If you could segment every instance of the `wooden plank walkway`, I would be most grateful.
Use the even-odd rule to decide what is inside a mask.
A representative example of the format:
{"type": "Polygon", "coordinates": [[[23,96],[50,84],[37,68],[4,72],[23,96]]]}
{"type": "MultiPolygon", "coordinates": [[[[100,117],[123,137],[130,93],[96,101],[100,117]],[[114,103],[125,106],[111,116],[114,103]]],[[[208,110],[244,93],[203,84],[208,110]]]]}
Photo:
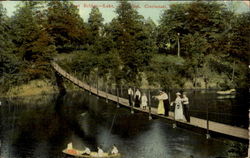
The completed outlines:
{"type": "MultiPolygon", "coordinates": [[[[84,89],[96,95],[110,100],[119,103],[119,104],[124,106],[130,108],[128,99],[122,98],[105,92],[97,89],[79,80],[68,73],[62,69],[59,65],[54,62],[51,63],[55,71],[56,71],[65,78],[67,79],[79,87],[84,89]]],[[[228,125],[212,121],[208,121],[209,125],[209,131],[213,131],[214,132],[231,136],[238,138],[245,139],[249,139],[248,130],[246,129],[228,125]]],[[[181,121],[175,121],[177,122],[196,127],[198,127],[203,129],[207,129],[207,120],[202,119],[193,117],[190,118],[190,123],[181,121]]],[[[173,112],[170,112],[170,116],[168,117],[163,116],[157,114],[157,109],[155,108],[151,108],[151,114],[154,116],[174,121],[173,112]]],[[[141,112],[148,113],[149,113],[149,110],[143,110],[139,108],[135,107],[133,107],[133,109],[141,112]]]]}

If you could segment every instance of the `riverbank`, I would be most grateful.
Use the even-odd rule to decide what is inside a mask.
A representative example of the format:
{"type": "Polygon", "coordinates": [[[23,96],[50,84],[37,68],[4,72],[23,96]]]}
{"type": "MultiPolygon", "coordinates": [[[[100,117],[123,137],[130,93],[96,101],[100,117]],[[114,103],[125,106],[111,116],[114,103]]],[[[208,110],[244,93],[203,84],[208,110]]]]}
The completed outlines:
{"type": "MultiPolygon", "coordinates": [[[[5,93],[0,94],[0,97],[7,97],[11,98],[16,97],[25,97],[39,95],[46,95],[55,93],[59,93],[59,90],[56,84],[49,80],[33,80],[25,84],[24,84],[17,86],[12,87],[5,93]]],[[[73,84],[66,82],[64,82],[64,85],[67,91],[71,91],[80,90],[78,87],[73,85],[73,84]]]]}
{"type": "Polygon", "coordinates": [[[55,84],[54,86],[49,80],[34,80],[27,83],[28,84],[24,84],[17,86],[11,87],[7,92],[0,95],[0,97],[20,97],[36,95],[49,94],[53,93],[57,93],[58,91],[58,89],[55,84]]]}

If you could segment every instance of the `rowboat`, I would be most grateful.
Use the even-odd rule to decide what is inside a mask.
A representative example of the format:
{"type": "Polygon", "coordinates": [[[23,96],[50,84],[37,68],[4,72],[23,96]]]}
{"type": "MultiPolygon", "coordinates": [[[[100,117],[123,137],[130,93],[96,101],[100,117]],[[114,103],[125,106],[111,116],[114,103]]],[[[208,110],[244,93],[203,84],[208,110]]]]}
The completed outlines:
{"type": "Polygon", "coordinates": [[[217,96],[217,99],[234,99],[236,96],[233,94],[229,94],[231,95],[221,95],[217,96]]]}
{"type": "Polygon", "coordinates": [[[88,156],[87,154],[83,154],[84,152],[80,150],[74,149],[64,149],[62,152],[67,155],[74,157],[81,158],[116,158],[121,156],[121,154],[120,153],[116,154],[114,154],[104,153],[100,155],[96,152],[91,152],[88,156]]]}
{"type": "Polygon", "coordinates": [[[234,89],[229,89],[231,90],[221,91],[217,91],[216,93],[220,95],[228,95],[233,94],[237,91],[234,89]]]}

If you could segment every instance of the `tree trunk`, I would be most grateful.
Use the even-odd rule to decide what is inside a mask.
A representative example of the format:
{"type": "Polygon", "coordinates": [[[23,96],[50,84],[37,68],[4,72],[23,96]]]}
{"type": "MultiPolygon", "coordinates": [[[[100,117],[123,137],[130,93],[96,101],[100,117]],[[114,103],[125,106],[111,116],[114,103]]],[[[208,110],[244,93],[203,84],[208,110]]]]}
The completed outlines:
{"type": "Polygon", "coordinates": [[[180,57],[180,47],[179,34],[178,35],[178,52],[177,56],[180,57]]]}
{"type": "Polygon", "coordinates": [[[235,73],[235,61],[234,59],[233,66],[232,77],[231,81],[235,80],[234,79],[235,73]]]}

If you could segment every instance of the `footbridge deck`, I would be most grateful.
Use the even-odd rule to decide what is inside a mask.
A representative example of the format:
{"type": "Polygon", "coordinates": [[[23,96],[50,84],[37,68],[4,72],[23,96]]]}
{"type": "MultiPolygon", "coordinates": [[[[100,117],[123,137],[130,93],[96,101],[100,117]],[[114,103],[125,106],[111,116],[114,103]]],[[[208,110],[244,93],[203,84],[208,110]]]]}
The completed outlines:
{"type": "Polygon", "coordinates": [[[145,110],[135,107],[133,107],[129,106],[129,102],[128,99],[122,98],[112,94],[99,90],[96,88],[91,86],[80,80],[68,73],[60,67],[57,63],[53,62],[52,61],[52,66],[56,72],[60,74],[60,75],[73,83],[79,87],[83,89],[92,93],[93,94],[98,96],[115,102],[128,108],[134,108],[132,109],[138,111],[142,112],[147,113],[155,117],[163,118],[171,121],[176,122],[177,125],[180,124],[188,126],[198,127],[199,128],[217,133],[229,136],[246,140],[250,139],[249,138],[249,134],[247,129],[242,128],[228,125],[212,121],[208,121],[200,118],[192,117],[190,119],[190,123],[181,121],[175,121],[173,116],[173,112],[170,112],[170,116],[166,117],[167,116],[158,115],[157,113],[157,109],[153,108],[145,110]]]}

